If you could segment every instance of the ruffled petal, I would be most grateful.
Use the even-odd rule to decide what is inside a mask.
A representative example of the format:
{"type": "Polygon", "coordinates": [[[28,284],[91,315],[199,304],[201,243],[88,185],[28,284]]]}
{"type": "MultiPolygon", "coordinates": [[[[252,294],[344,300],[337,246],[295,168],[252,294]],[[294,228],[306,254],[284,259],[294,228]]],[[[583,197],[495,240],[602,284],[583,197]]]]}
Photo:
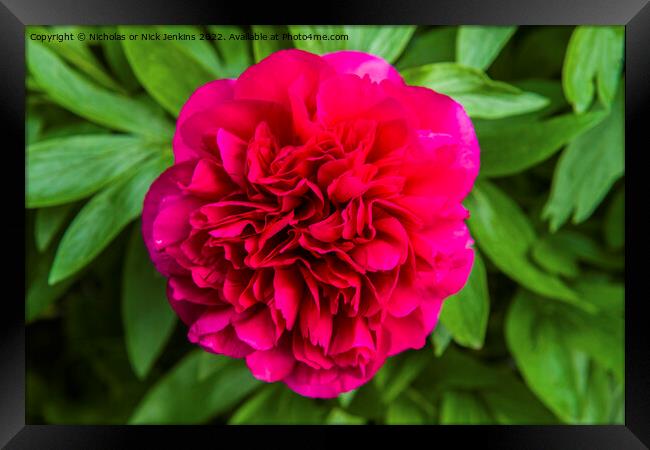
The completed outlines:
{"type": "Polygon", "coordinates": [[[353,74],[361,77],[368,76],[374,82],[379,82],[384,80],[388,80],[399,84],[403,84],[403,79],[397,70],[391,65],[383,59],[374,55],[358,51],[345,50],[331,53],[321,56],[337,73],[346,74],[353,74]]]}
{"type": "Polygon", "coordinates": [[[196,135],[203,136],[205,131],[209,130],[209,121],[202,122],[196,126],[189,132],[187,131],[183,132],[183,126],[188,119],[193,116],[202,117],[200,113],[208,111],[221,102],[232,99],[235,80],[227,79],[222,79],[209,82],[197,89],[190,97],[181,109],[177,122],[176,130],[173,141],[173,149],[176,163],[178,163],[203,156],[204,152],[201,146],[201,139],[196,139],[196,135]]]}

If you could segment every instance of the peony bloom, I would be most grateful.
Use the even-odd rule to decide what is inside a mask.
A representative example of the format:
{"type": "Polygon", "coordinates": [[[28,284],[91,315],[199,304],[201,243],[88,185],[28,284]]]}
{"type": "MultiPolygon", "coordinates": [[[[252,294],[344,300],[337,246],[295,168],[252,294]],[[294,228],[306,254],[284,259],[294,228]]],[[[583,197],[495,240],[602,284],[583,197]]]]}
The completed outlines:
{"type": "Polygon", "coordinates": [[[143,235],[155,267],[168,278],[168,295],[171,306],[189,328],[188,339],[208,351],[244,359],[255,377],[268,382],[282,381],[299,394],[312,397],[334,397],[368,382],[391,354],[422,347],[435,325],[443,300],[463,287],[473,264],[472,240],[464,222],[469,212],[460,204],[473,185],[479,166],[479,149],[472,124],[460,104],[427,88],[406,86],[396,70],[380,58],[360,52],[345,51],[319,56],[296,49],[277,52],[246,70],[237,80],[216,80],[197,89],[180,112],[173,144],[175,163],[153,183],[144,202],[143,235]]]}

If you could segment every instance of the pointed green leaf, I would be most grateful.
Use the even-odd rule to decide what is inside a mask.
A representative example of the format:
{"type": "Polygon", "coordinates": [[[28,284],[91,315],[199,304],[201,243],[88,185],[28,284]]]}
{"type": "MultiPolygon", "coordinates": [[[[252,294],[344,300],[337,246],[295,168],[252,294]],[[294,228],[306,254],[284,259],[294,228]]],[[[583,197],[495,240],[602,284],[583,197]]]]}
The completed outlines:
{"type": "Polygon", "coordinates": [[[302,39],[294,41],[295,46],[300,49],[320,54],[343,50],[354,50],[374,54],[391,63],[397,59],[408,43],[415,30],[415,26],[401,26],[349,25],[343,26],[315,25],[317,26],[309,25],[305,26],[289,26],[290,33],[297,34],[311,35],[313,39],[302,39]],[[347,35],[348,39],[333,39],[332,35],[347,35]],[[313,35],[327,36],[324,38],[315,39],[313,35]]]}
{"type": "Polygon", "coordinates": [[[431,335],[431,339],[434,350],[434,354],[438,357],[442,356],[449,345],[452,341],[453,337],[447,328],[440,321],[436,326],[433,333],[431,335]]]}
{"type": "Polygon", "coordinates": [[[555,232],[573,212],[573,223],[580,223],[589,218],[604,198],[611,187],[624,174],[624,121],[623,92],[621,88],[612,108],[610,114],[595,126],[573,140],[562,154],[555,170],[549,199],[543,211],[543,218],[550,220],[550,229],[555,232]]]}
{"type": "Polygon", "coordinates": [[[327,411],[313,399],[300,396],[283,385],[276,383],[265,387],[243,405],[230,417],[229,424],[322,424],[327,411]]]}
{"type": "Polygon", "coordinates": [[[125,96],[104,89],[87,80],[62,62],[53,51],[35,41],[28,40],[27,45],[27,62],[29,70],[37,82],[53,101],[65,108],[93,122],[118,130],[149,136],[164,141],[171,139],[173,128],[167,119],[159,112],[140,102],[125,96]]]}
{"type": "Polygon", "coordinates": [[[94,259],[119,233],[126,225],[141,214],[142,204],[145,194],[154,180],[169,164],[169,155],[164,155],[147,161],[133,176],[119,181],[95,195],[79,212],[65,232],[58,247],[54,263],[49,278],[49,283],[55,283],[79,271],[94,259]]]}
{"type": "Polygon", "coordinates": [[[446,299],[443,305],[439,320],[451,334],[454,340],[461,345],[477,349],[482,348],[487,327],[490,306],[487,285],[487,279],[484,265],[479,253],[475,252],[474,265],[464,288],[458,293],[446,299]]]}
{"type": "MultiPolygon", "coordinates": [[[[90,48],[87,41],[71,40],[63,42],[53,41],[46,43],[48,47],[99,84],[105,87],[119,92],[123,92],[123,88],[107,74],[105,69],[90,48]]],[[[37,33],[49,35],[56,34],[71,33],[76,36],[80,32],[84,30],[77,26],[58,26],[50,27],[34,26],[29,28],[28,33],[37,33]]]]}
{"type": "Polygon", "coordinates": [[[607,107],[613,100],[620,77],[622,68],[624,51],[624,28],[620,26],[578,26],[574,31],[569,42],[565,57],[562,74],[563,87],[567,98],[577,113],[582,113],[588,110],[592,102],[596,89],[601,103],[607,107]]]}
{"type": "Polygon", "coordinates": [[[515,298],[508,312],[505,331],[508,345],[527,384],[549,408],[565,422],[575,423],[580,415],[584,378],[588,369],[588,360],[584,353],[576,351],[567,340],[563,330],[540,313],[536,307],[535,300],[521,293],[515,298]]]}
{"type": "Polygon", "coordinates": [[[590,378],[595,366],[610,370],[622,382],[623,360],[623,321],[606,312],[590,314],[567,305],[547,304],[544,300],[521,290],[514,299],[506,318],[506,338],[508,345],[527,384],[550,409],[562,420],[569,423],[595,423],[590,403],[599,400],[592,397],[601,393],[592,389],[590,378]]]}
{"type": "Polygon", "coordinates": [[[350,414],[343,410],[339,408],[333,408],[325,419],[325,423],[329,425],[364,425],[367,421],[362,417],[357,416],[350,414]]]}
{"type": "Polygon", "coordinates": [[[426,413],[419,404],[406,394],[402,394],[389,404],[386,413],[386,425],[420,425],[425,424],[429,421],[426,413]]]}
{"type": "Polygon", "coordinates": [[[450,425],[459,424],[468,425],[491,424],[495,422],[488,410],[481,400],[473,393],[457,391],[448,391],[443,394],[441,405],[440,420],[441,425],[450,425]]]}
{"type": "Polygon", "coordinates": [[[185,51],[172,41],[158,40],[143,40],[143,36],[160,33],[156,28],[128,26],[118,28],[123,34],[137,34],[140,39],[123,41],[124,51],[134,73],[142,85],[153,98],[164,108],[174,116],[178,115],[181,108],[196,89],[215,78],[194,56],[185,51]]]}
{"type": "Polygon", "coordinates": [[[451,62],[455,60],[455,52],[457,27],[449,26],[445,27],[435,27],[422,33],[415,33],[395,65],[400,70],[407,68],[420,66],[432,63],[445,62],[451,62]]]}
{"type": "Polygon", "coordinates": [[[36,211],[35,220],[35,240],[37,249],[41,252],[47,249],[53,239],[65,223],[74,206],[73,203],[63,205],[45,208],[41,208],[36,211]]]}
{"type": "Polygon", "coordinates": [[[246,69],[253,64],[252,50],[248,40],[239,40],[235,38],[242,35],[244,31],[241,27],[229,25],[211,25],[206,28],[212,33],[223,38],[222,40],[218,40],[213,42],[216,47],[219,54],[219,65],[224,77],[232,78],[237,77],[246,69]]]}
{"type": "Polygon", "coordinates": [[[539,121],[512,124],[502,123],[497,127],[482,128],[477,130],[478,137],[481,150],[481,177],[495,177],[512,175],[523,171],[544,161],[573,139],[592,128],[602,120],[607,114],[603,111],[595,111],[582,115],[566,114],[539,121]]]}
{"type": "Polygon", "coordinates": [[[132,136],[108,135],[88,135],[44,140],[29,146],[27,150],[27,206],[31,208],[60,205],[84,198],[117,180],[129,174],[146,159],[159,152],[159,146],[149,143],[138,137],[132,136]]]}
{"type": "Polygon", "coordinates": [[[292,41],[282,39],[283,34],[287,33],[287,28],[283,26],[263,25],[256,25],[252,27],[252,33],[259,33],[267,37],[267,39],[259,39],[253,40],[252,45],[255,62],[258,62],[265,58],[276,51],[293,47],[292,41]]]}
{"type": "Polygon", "coordinates": [[[424,86],[449,96],[461,103],[470,117],[496,119],[531,112],[541,109],[549,103],[547,99],[537,94],[523,91],[509,84],[492,80],[480,70],[454,63],[436,63],[413,68],[405,69],[402,73],[406,84],[424,86]]]}
{"type": "Polygon", "coordinates": [[[37,319],[58,299],[62,296],[75,281],[75,277],[71,277],[54,284],[48,284],[48,277],[54,258],[54,249],[49,249],[51,250],[37,256],[34,261],[28,261],[28,267],[33,270],[33,274],[30,278],[25,299],[25,319],[28,323],[37,319]]]}
{"type": "Polygon", "coordinates": [[[230,408],[262,384],[250,374],[243,361],[227,358],[226,356],[212,355],[214,359],[228,359],[228,364],[224,365],[202,381],[198,381],[199,361],[203,350],[195,350],[184,358],[149,390],[135,410],[128,424],[189,424],[204,423],[216,415],[230,408]]]}
{"type": "MultiPolygon", "coordinates": [[[[106,62],[112,71],[128,91],[134,91],[138,89],[139,83],[132,70],[124,52],[122,41],[116,40],[102,40],[101,44],[106,62]]],[[[109,34],[117,32],[116,27],[105,27],[103,31],[109,34]]]]}
{"type": "Polygon", "coordinates": [[[532,245],[536,238],[534,230],[528,218],[515,202],[493,184],[486,182],[479,182],[474,188],[467,201],[471,216],[468,223],[473,235],[479,247],[499,269],[514,280],[531,290],[545,296],[569,302],[576,302],[577,298],[575,293],[558,278],[539,269],[527,258],[532,245]]]}
{"type": "Polygon", "coordinates": [[[133,230],[127,249],[122,278],[122,314],[127,350],[131,364],[137,376],[142,379],[146,377],[153,364],[171,335],[176,321],[176,317],[167,300],[166,291],[166,279],[157,272],[149,257],[148,253],[144,245],[140,224],[138,223],[133,230]]]}
{"type": "Polygon", "coordinates": [[[170,42],[193,59],[216,78],[221,78],[220,65],[217,55],[213,46],[206,40],[202,40],[198,37],[204,32],[196,26],[180,25],[165,25],[163,26],[156,26],[155,30],[170,36],[179,37],[179,39],[172,39],[170,42]],[[196,39],[180,39],[188,36],[194,36],[196,39]]]}
{"type": "Polygon", "coordinates": [[[386,362],[377,375],[376,382],[382,387],[382,397],[386,403],[389,403],[399,396],[420,373],[431,358],[430,350],[425,349],[423,350],[410,352],[391,358],[386,362]]]}
{"type": "Polygon", "coordinates": [[[456,60],[461,64],[483,70],[487,69],[508,41],[516,31],[517,27],[513,26],[482,26],[468,25],[459,27],[458,31],[456,51],[456,60]]]}

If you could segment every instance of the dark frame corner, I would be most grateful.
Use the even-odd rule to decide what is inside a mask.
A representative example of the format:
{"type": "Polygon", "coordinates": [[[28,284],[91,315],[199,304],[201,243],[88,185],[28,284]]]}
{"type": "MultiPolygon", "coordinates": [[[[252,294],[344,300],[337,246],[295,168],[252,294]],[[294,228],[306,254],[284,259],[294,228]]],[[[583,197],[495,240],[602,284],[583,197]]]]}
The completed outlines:
{"type": "MultiPolygon", "coordinates": [[[[82,3],[71,0],[3,0],[0,9],[0,44],[3,54],[3,69],[0,73],[3,91],[2,104],[6,137],[11,137],[16,146],[24,148],[25,80],[24,26],[34,24],[266,23],[443,24],[626,24],[626,142],[628,163],[647,146],[647,128],[650,99],[650,53],[646,45],[650,44],[650,5],[647,0],[500,0],[440,0],[434,3],[415,0],[395,2],[364,0],[351,4],[335,1],[322,5],[320,10],[305,10],[306,2],[279,6],[276,1],[253,7],[242,2],[223,4],[201,0],[186,2],[172,0],[114,1],[88,0],[82,3]]],[[[646,264],[627,264],[626,269],[626,298],[626,365],[625,426],[573,426],[465,427],[409,428],[409,433],[431,433],[457,440],[470,438],[481,445],[490,444],[498,448],[577,448],[600,449],[647,448],[650,444],[650,365],[647,350],[650,346],[650,332],[640,308],[644,299],[639,284],[646,264]]],[[[15,294],[5,299],[0,317],[0,445],[10,448],[123,448],[143,438],[148,442],[187,444],[188,432],[193,438],[220,439],[225,430],[212,427],[164,427],[50,426],[25,425],[25,337],[23,300],[15,294]]],[[[15,185],[24,186],[23,158],[18,148],[6,148],[16,169],[6,171],[17,178],[0,177],[1,191],[13,194],[3,202],[10,202],[16,217],[24,218],[24,199],[17,195],[15,185]]],[[[626,208],[626,236],[634,244],[627,247],[626,260],[639,261],[645,248],[644,233],[640,229],[639,208],[626,208]]],[[[15,220],[1,222],[0,227],[19,253],[21,244],[14,236],[24,236],[24,222],[15,220]]],[[[5,271],[6,281],[15,285],[9,292],[24,294],[24,265],[17,264],[5,271]]],[[[643,175],[640,166],[626,163],[626,184],[637,184],[643,175]]],[[[314,431],[322,438],[336,440],[342,428],[330,427],[324,434],[321,427],[309,430],[312,441],[314,431]]],[[[625,188],[628,204],[644,200],[642,187],[625,188]]],[[[390,433],[384,428],[374,434],[384,437],[390,433]]],[[[270,433],[280,432],[283,428],[265,428],[270,433]]],[[[228,432],[243,433],[231,426],[228,432]]]]}

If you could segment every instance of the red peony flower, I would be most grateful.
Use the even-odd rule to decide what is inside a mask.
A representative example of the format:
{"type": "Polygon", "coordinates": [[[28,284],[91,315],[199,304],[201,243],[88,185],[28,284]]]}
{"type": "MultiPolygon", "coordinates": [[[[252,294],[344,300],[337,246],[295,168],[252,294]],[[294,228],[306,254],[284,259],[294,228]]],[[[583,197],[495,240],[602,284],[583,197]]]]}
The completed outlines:
{"type": "Polygon", "coordinates": [[[443,300],[463,287],[473,263],[472,241],[464,221],[469,215],[460,203],[472,187],[479,168],[479,149],[472,124],[460,104],[427,88],[406,86],[395,69],[374,55],[348,51],[321,56],[290,49],[273,54],[244,72],[237,80],[217,80],[200,87],[187,102],[179,115],[174,142],[175,163],[152,184],[144,202],[143,235],[156,268],[168,278],[168,295],[171,306],[189,327],[188,338],[208,351],[245,359],[254,376],[268,382],[282,381],[302,396],[333,397],[362,385],[374,375],[388,356],[424,345],[437,320],[443,300]]]}

